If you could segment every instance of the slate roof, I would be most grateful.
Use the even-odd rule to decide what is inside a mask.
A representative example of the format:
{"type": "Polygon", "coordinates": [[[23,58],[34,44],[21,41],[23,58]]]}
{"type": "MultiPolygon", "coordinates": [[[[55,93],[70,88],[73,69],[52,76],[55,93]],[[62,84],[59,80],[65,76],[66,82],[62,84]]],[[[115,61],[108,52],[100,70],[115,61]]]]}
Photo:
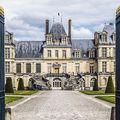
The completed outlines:
{"type": "Polygon", "coordinates": [[[40,58],[42,54],[42,49],[43,41],[15,41],[15,57],[18,58],[40,58]]]}
{"type": "Polygon", "coordinates": [[[56,22],[58,23],[54,23],[51,28],[50,33],[51,34],[53,35],[53,39],[56,40],[60,40],[61,38],[62,33],[64,35],[66,35],[65,29],[64,28],[62,24],[63,23],[56,22]]]}
{"type": "Polygon", "coordinates": [[[94,48],[95,47],[94,44],[94,40],[92,39],[76,39],[78,40],[74,39],[72,41],[72,50],[76,49],[80,49],[82,59],[83,58],[89,57],[88,56],[88,50],[94,48]]]}
{"type": "MultiPolygon", "coordinates": [[[[40,58],[42,57],[43,47],[44,41],[15,41],[15,57],[18,58],[40,58]]],[[[82,54],[81,54],[83,58],[86,57],[87,57],[88,48],[89,49],[94,48],[94,44],[93,40],[89,39],[78,39],[80,40],[73,39],[72,42],[72,50],[75,49],[80,49],[82,54]]]]}
{"type": "Polygon", "coordinates": [[[108,33],[107,38],[109,43],[112,43],[113,40],[111,39],[113,39],[112,36],[115,31],[115,28],[113,23],[108,23],[110,24],[106,24],[103,29],[103,33],[104,31],[108,33]]]}

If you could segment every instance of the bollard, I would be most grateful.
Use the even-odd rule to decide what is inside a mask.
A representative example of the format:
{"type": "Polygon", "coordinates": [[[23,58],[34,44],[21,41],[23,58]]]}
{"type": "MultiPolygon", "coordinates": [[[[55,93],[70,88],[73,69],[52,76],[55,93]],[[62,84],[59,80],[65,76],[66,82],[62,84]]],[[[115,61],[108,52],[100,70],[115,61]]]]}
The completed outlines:
{"type": "Polygon", "coordinates": [[[112,107],[111,110],[111,116],[110,120],[115,120],[115,107],[112,107]]]}
{"type": "Polygon", "coordinates": [[[11,108],[6,108],[5,111],[5,120],[12,120],[11,115],[11,108]]]}

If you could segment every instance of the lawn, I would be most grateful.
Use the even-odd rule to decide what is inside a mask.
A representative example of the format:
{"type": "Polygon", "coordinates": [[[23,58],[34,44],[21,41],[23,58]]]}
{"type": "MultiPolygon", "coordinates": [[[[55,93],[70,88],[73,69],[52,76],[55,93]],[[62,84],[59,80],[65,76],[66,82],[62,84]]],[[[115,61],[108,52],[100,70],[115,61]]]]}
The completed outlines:
{"type": "MultiPolygon", "coordinates": [[[[86,91],[79,91],[81,92],[88,95],[105,95],[105,91],[102,90],[96,91],[84,90],[86,91]]],[[[114,95],[114,93],[110,93],[110,95],[114,95]]]]}
{"type": "Polygon", "coordinates": [[[34,94],[38,92],[37,90],[18,90],[20,91],[16,90],[18,91],[14,91],[14,93],[7,93],[7,95],[30,95],[34,94]]]}
{"type": "Polygon", "coordinates": [[[96,96],[96,98],[109,102],[115,104],[115,97],[113,96],[96,96]]]}
{"type": "Polygon", "coordinates": [[[11,96],[6,96],[5,99],[5,104],[7,104],[18,100],[24,98],[22,97],[17,97],[13,96],[15,97],[11,96]]]}

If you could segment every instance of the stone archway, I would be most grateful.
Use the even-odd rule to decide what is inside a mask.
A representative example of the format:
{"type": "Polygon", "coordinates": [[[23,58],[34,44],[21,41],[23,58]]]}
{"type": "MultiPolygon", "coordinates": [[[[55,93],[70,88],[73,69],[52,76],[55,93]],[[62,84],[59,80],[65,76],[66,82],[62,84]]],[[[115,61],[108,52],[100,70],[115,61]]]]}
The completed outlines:
{"type": "Polygon", "coordinates": [[[80,90],[84,90],[85,88],[85,79],[83,77],[80,81],[80,90]]]}
{"type": "Polygon", "coordinates": [[[62,82],[60,78],[54,78],[53,80],[52,89],[61,89],[62,85],[62,82]]]}
{"type": "Polygon", "coordinates": [[[97,78],[91,78],[90,83],[90,90],[93,90],[94,83],[96,79],[97,78]]]}
{"type": "Polygon", "coordinates": [[[28,84],[29,89],[32,89],[30,90],[35,89],[34,82],[35,82],[34,79],[30,78],[28,84]]]}

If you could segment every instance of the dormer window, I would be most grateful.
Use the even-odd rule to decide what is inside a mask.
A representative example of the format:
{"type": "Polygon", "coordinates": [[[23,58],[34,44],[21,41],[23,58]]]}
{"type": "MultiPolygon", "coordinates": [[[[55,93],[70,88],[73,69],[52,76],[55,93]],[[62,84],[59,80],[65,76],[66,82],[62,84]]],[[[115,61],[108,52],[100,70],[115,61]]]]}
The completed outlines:
{"type": "Polygon", "coordinates": [[[95,56],[95,50],[93,49],[89,51],[89,56],[90,58],[94,58],[95,56]]]}
{"type": "Polygon", "coordinates": [[[107,42],[107,36],[104,32],[103,37],[102,41],[104,42],[107,42]]]}
{"type": "Polygon", "coordinates": [[[79,49],[75,49],[74,52],[74,57],[76,58],[80,58],[80,50],[79,49]]]}

